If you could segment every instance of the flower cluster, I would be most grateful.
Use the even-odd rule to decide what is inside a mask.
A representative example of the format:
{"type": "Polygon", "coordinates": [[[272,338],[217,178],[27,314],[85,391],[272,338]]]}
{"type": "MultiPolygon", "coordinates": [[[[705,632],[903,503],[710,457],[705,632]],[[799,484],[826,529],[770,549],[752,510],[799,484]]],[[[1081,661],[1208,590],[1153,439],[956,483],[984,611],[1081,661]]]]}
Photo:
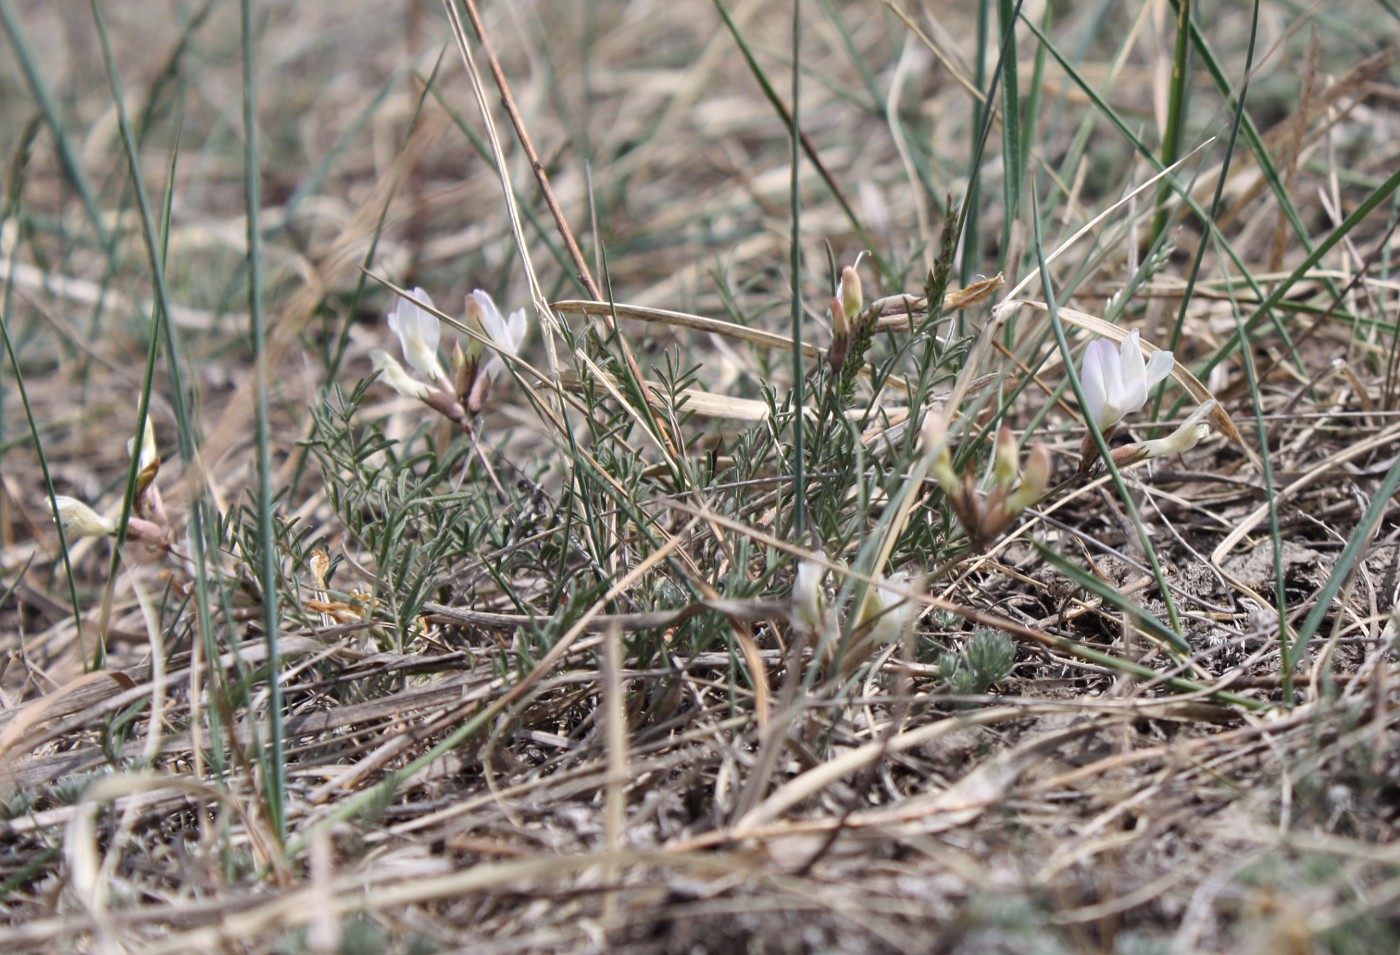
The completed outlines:
{"type": "Polygon", "coordinates": [[[871,345],[878,323],[878,307],[866,308],[861,279],[857,270],[864,253],[860,253],[855,264],[843,268],[830,305],[833,327],[833,339],[827,354],[827,360],[833,376],[835,393],[840,405],[845,406],[852,396],[859,372],[864,365],[864,358],[871,345]]]}
{"type": "Polygon", "coordinates": [[[1026,465],[1022,471],[1017,441],[1005,426],[999,430],[993,454],[992,487],[985,495],[977,492],[971,475],[958,476],[953,467],[946,421],[941,411],[934,410],[926,413],[921,432],[921,445],[924,454],[932,459],[932,473],[957,517],[976,547],[984,547],[1003,533],[1017,516],[1041,497],[1049,486],[1052,468],[1048,449],[1039,441],[1032,446],[1026,465]]]}
{"type": "Polygon", "coordinates": [[[526,334],[525,310],[520,308],[505,319],[488,293],[478,289],[466,297],[466,325],[490,344],[490,357],[484,355],[486,347],[480,339],[470,338],[465,351],[459,343],[453,346],[451,379],[444,371],[437,354],[442,330],[431,297],[421,288],[414,288],[412,298],[401,296],[394,311],[388,315],[389,326],[399,339],[404,358],[411,368],[429,378],[426,382],[409,373],[394,357],[382,350],[373,350],[370,356],[375,369],[387,384],[404,396],[419,400],[464,427],[484,408],[492,386],[506,365],[502,355],[516,356],[526,334]]]}

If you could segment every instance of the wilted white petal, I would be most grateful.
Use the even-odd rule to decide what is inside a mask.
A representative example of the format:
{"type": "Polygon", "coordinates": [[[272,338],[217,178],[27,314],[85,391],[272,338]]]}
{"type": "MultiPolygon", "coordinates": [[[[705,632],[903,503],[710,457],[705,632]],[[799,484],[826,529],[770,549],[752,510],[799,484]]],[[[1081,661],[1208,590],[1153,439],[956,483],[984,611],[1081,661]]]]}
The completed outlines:
{"type": "Polygon", "coordinates": [[[423,399],[431,392],[429,386],[409,375],[399,362],[383,350],[375,349],[370,354],[375,370],[379,372],[384,381],[400,394],[410,398],[423,399]]]}
{"type": "Polygon", "coordinates": [[[945,449],[948,443],[948,427],[947,422],[942,405],[935,404],[926,410],[920,426],[919,449],[920,454],[927,455],[938,453],[945,449]]]}
{"type": "Polygon", "coordinates": [[[821,632],[825,614],[826,601],[824,585],[827,571],[823,564],[814,560],[799,560],[793,591],[793,623],[805,633],[814,634],[821,632]]]}
{"type": "Polygon", "coordinates": [[[1209,399],[1198,407],[1175,432],[1165,438],[1141,442],[1140,448],[1148,458],[1183,453],[1190,450],[1210,433],[1211,428],[1209,417],[1218,403],[1213,399],[1209,399]]]}
{"type": "MultiPolygon", "coordinates": [[[[389,325],[399,338],[405,359],[411,367],[430,376],[434,380],[445,377],[438,359],[437,350],[440,337],[440,322],[433,314],[404,297],[400,297],[396,310],[388,316],[389,325]]],[[[422,288],[415,288],[413,292],[414,298],[432,307],[432,300],[422,288]]]]}
{"type": "Polygon", "coordinates": [[[118,527],[115,521],[99,514],[83,502],[73,497],[60,495],[55,497],[58,516],[65,532],[77,537],[97,537],[116,535],[118,527]]]}

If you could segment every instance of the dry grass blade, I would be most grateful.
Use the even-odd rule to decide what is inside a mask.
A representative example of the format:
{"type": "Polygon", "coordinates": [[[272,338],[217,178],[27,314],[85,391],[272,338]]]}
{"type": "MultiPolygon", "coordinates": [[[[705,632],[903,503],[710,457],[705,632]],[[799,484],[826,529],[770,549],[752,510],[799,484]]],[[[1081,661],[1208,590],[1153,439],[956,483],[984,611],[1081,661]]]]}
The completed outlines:
{"type": "Polygon", "coordinates": [[[23,746],[21,742],[30,730],[42,723],[84,710],[136,685],[130,677],[121,672],[93,671],[73,679],[51,693],[0,716],[0,723],[4,728],[0,735],[0,771],[9,762],[12,750],[32,748],[23,746]]]}
{"type": "MultiPolygon", "coordinates": [[[[1295,480],[1275,493],[1275,501],[1279,504],[1289,501],[1310,485],[1347,462],[1393,444],[1400,438],[1400,424],[1394,424],[1369,439],[1361,440],[1347,447],[1328,454],[1295,480]]],[[[1262,523],[1269,515],[1268,503],[1260,506],[1245,516],[1217,546],[1211,555],[1212,561],[1218,564],[1262,523]]]]}

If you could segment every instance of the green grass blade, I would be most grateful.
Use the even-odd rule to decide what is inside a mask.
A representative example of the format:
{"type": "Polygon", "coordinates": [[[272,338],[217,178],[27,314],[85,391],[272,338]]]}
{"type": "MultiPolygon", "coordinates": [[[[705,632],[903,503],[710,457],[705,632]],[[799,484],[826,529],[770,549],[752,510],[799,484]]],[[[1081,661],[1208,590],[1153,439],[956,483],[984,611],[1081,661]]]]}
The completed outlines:
{"type": "Polygon", "coordinates": [[[1243,325],[1240,333],[1230,338],[1205,365],[1202,374],[1207,373],[1239,347],[1244,335],[1252,333],[1255,325],[1264,317],[1273,317],[1273,313],[1295,285],[1300,281],[1321,261],[1324,256],[1339,244],[1382,203],[1400,188],[1400,170],[1397,170],[1364,200],[1320,243],[1311,252],[1255,309],[1243,325]]]}
{"type": "MultiPolygon", "coordinates": [[[[1248,98],[1249,78],[1253,63],[1258,32],[1259,1],[1255,0],[1244,66],[1244,80],[1237,100],[1228,140],[1222,156],[1221,167],[1208,213],[1209,222],[1215,223],[1223,203],[1225,187],[1240,132],[1246,117],[1245,106],[1248,98]]],[[[1177,352],[1185,330],[1189,307],[1192,302],[1208,243],[1204,241],[1198,243],[1188,272],[1180,305],[1168,344],[1168,350],[1177,352]]],[[[1165,392],[1159,392],[1154,401],[1153,419],[1158,417],[1165,392]]],[[[1219,233],[1213,228],[1211,233],[1213,237],[1219,233]]]]}
{"type": "Polygon", "coordinates": [[[878,251],[879,245],[864,227],[831,173],[823,162],[815,149],[796,125],[794,117],[778,95],[772,83],[754,55],[747,41],[722,0],[712,0],[767,100],[781,118],[788,129],[797,129],[800,146],[807,159],[815,168],[865,248],[871,252],[872,257],[882,272],[888,273],[889,267],[878,251]]]}
{"type": "MultiPolygon", "coordinates": [[[[1027,20],[1027,25],[1048,48],[1051,54],[1098,109],[1145,160],[1158,172],[1166,168],[1142,140],[1130,128],[1126,122],[1088,82],[1037,26],[1027,20]]],[[[1235,248],[1219,231],[1214,222],[1191,196],[1189,188],[1170,176],[1166,180],[1196,216],[1254,293],[1262,300],[1265,294],[1254,278],[1251,270],[1235,248]]],[[[1269,317],[1273,326],[1298,369],[1306,375],[1306,365],[1296,351],[1287,330],[1278,316],[1270,312],[1269,317]]],[[[1205,369],[1197,373],[1199,378],[1228,354],[1235,341],[1233,337],[1209,360],[1205,369]]]]}
{"type": "MultiPolygon", "coordinates": [[[[1085,416],[1085,423],[1136,532],[1167,610],[1172,632],[1169,642],[1178,653],[1186,656],[1191,650],[1184,638],[1178,612],[1155,549],[1119,470],[1112,460],[1112,455],[1097,422],[1090,416],[1085,416]]],[[[1033,210],[1034,245],[1039,264],[1048,317],[1061,353],[1067,379],[1081,408],[1087,407],[1080,379],[1069,344],[1057,311],[1053,282],[1045,257],[1038,211],[1038,203],[1033,196],[1029,207],[1033,210]]]]}
{"type": "Polygon", "coordinates": [[[1015,29],[1021,6],[1020,0],[998,0],[998,22],[1004,36],[1000,58],[1001,74],[1003,187],[1004,212],[1001,248],[1001,269],[1014,268],[1017,264],[1008,260],[1013,246],[1013,230],[1021,210],[1020,195],[1025,172],[1022,147],[1020,94],[1015,29]]]}
{"type": "Polygon", "coordinates": [[[1385,513],[1395,502],[1394,498],[1400,486],[1400,457],[1397,457],[1386,474],[1368,506],[1350,535],[1326,582],[1314,599],[1314,605],[1305,618],[1288,653],[1282,662],[1286,672],[1298,664],[1325,617],[1332,608],[1332,603],[1351,574],[1364,547],[1368,546],[1385,513]]]}
{"type": "MultiPolygon", "coordinates": [[[[187,382],[179,337],[171,319],[171,299],[167,284],[158,231],[144,183],[136,141],[126,109],[124,96],[104,16],[98,0],[91,0],[90,6],[117,117],[119,133],[137,207],[140,230],[146,253],[156,300],[155,316],[158,327],[152,333],[159,335],[167,357],[167,371],[171,386],[171,400],[180,452],[188,467],[196,461],[198,446],[197,396],[187,382]]],[[[212,519],[200,485],[192,485],[189,538],[195,570],[194,581],[197,621],[210,659],[217,659],[218,649],[209,583],[210,569],[209,553],[217,551],[218,543],[211,538],[218,521],[212,519]]],[[[219,712],[217,708],[210,710],[214,768],[221,773],[224,765],[223,736],[219,729],[219,712]]]]}
{"type": "Polygon", "coordinates": [[[272,452],[268,413],[269,374],[266,351],[267,334],[262,297],[263,274],[260,218],[261,204],[259,130],[257,111],[256,35],[253,17],[253,0],[242,0],[240,9],[243,68],[245,206],[247,227],[248,301],[254,375],[257,464],[256,510],[260,561],[257,570],[261,588],[262,621],[266,643],[269,723],[267,749],[263,754],[270,821],[279,839],[285,841],[286,831],[285,761],[279,648],[280,628],[278,608],[278,544],[273,523],[272,452]]]}
{"type": "Polygon", "coordinates": [[[80,163],[63,121],[61,110],[51,90],[10,0],[0,0],[0,24],[4,27],[26,81],[54,137],[60,165],[65,177],[76,192],[101,245],[110,249],[111,239],[103,225],[95,194],[80,163]]]}
{"type": "Polygon", "coordinates": [[[68,541],[62,523],[58,518],[55,487],[44,446],[9,330],[9,318],[11,314],[13,282],[6,282],[4,307],[0,314],[0,341],[8,358],[15,381],[15,387],[21,403],[44,481],[44,488],[59,537],[60,557],[63,565],[82,657],[87,658],[82,618],[76,587],[76,581],[70,558],[68,541]]]}
{"type": "MultiPolygon", "coordinates": [[[[970,158],[967,170],[968,184],[959,216],[959,231],[964,249],[960,265],[959,280],[964,287],[970,285],[981,270],[981,234],[979,216],[968,211],[981,208],[981,157],[995,109],[990,96],[986,99],[972,104],[970,158]]],[[[974,82],[979,90],[985,88],[987,81],[987,50],[990,27],[990,7],[993,0],[980,0],[977,10],[976,51],[974,82]]]]}
{"type": "MultiPolygon", "coordinates": [[[[1164,167],[1171,166],[1180,158],[1188,109],[1190,86],[1190,38],[1191,0],[1180,0],[1167,114],[1162,144],[1161,162],[1164,167]]],[[[1170,185],[1164,182],[1159,192],[1159,208],[1154,220],[1151,241],[1155,242],[1166,229],[1170,217],[1167,202],[1170,195],[1170,185]]],[[[1226,178],[1222,170],[1221,183],[1226,178]]]]}
{"type": "Polygon", "coordinates": [[[800,54],[801,0],[792,0],[792,35],[791,110],[789,118],[789,129],[791,141],[789,201],[790,228],[791,318],[793,377],[794,490],[792,526],[795,540],[804,540],[806,527],[805,395],[805,359],[802,347],[804,319],[802,305],[801,202],[800,180],[801,166],[800,87],[800,54]]]}

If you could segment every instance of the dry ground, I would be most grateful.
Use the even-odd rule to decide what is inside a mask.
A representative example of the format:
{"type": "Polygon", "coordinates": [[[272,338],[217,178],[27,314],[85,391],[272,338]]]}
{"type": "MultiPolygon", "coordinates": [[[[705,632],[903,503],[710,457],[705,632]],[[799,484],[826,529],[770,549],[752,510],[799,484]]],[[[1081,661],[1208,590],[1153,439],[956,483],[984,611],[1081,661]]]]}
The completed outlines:
{"type": "MultiPolygon", "coordinates": [[[[1016,34],[1024,190],[1010,215],[1004,113],[992,121],[952,285],[1002,273],[1006,284],[939,327],[940,353],[915,404],[962,388],[959,466],[978,476],[997,422],[1052,448],[1057,483],[995,543],[970,549],[936,487],[919,491],[888,563],[927,574],[922,612],[901,641],[841,660],[822,656],[788,624],[793,556],[815,549],[866,574],[918,455],[871,436],[906,415],[908,394],[857,386],[865,444],[828,419],[810,482],[812,537],[793,530],[789,352],[623,308],[620,326],[556,308],[567,337],[531,309],[526,370],[499,383],[469,436],[371,377],[370,350],[393,350],[384,280],[427,289],[448,314],[477,286],[518,307],[532,302],[483,120],[443,11],[431,3],[257,4],[262,230],[286,783],[271,774],[250,328],[238,5],[151,0],[101,5],[165,262],[168,325],[152,323],[156,286],[96,21],[86,6],[2,1],[12,59],[0,69],[0,144],[6,187],[0,255],[8,345],[0,360],[0,950],[187,952],[1382,952],[1400,943],[1400,764],[1396,741],[1400,408],[1392,177],[1400,162],[1395,20],[1383,5],[1262,6],[1247,113],[1219,193],[1234,114],[1199,47],[1191,54],[1178,190],[1145,189],[1172,115],[1172,5],[1026,5],[1016,34]],[[1239,429],[1110,477],[1074,475],[1083,428],[1045,312],[991,310],[1026,275],[1017,298],[1041,300],[1033,197],[1058,302],[1173,348],[1239,429]],[[71,540],[66,568],[45,485],[119,517],[151,339],[158,345],[151,404],[174,554],[106,538],[71,540]],[[978,632],[1012,637],[1015,666],[987,687],[953,681],[978,632]],[[186,531],[201,508],[212,546],[202,566],[186,531]],[[628,386],[630,362],[661,385],[647,404],[628,386]],[[1252,321],[1248,362],[1230,343],[1252,321]],[[1033,26],[1075,67],[1042,53],[1033,26]]],[[[618,302],[790,335],[790,139],[740,46],[790,104],[791,7],[754,0],[728,4],[741,45],[707,1],[481,3],[488,37],[568,226],[553,220],[469,26],[541,302],[588,299],[595,280],[618,302]]],[[[801,213],[807,341],[831,343],[827,250],[844,265],[866,248],[866,299],[924,292],[947,216],[969,193],[980,102],[997,72],[997,5],[979,75],[977,14],[933,3],[803,0],[801,213]]],[[[1247,4],[1194,8],[1204,38],[1237,92],[1251,29],[1247,4]]],[[[870,353],[878,374],[915,375],[914,346],[894,330],[870,353]]],[[[1191,410],[1174,384],[1159,409],[1164,422],[1191,410]]],[[[1154,402],[1117,439],[1147,438],[1154,402]]],[[[1065,322],[1076,350],[1092,336],[1065,322]]]]}

